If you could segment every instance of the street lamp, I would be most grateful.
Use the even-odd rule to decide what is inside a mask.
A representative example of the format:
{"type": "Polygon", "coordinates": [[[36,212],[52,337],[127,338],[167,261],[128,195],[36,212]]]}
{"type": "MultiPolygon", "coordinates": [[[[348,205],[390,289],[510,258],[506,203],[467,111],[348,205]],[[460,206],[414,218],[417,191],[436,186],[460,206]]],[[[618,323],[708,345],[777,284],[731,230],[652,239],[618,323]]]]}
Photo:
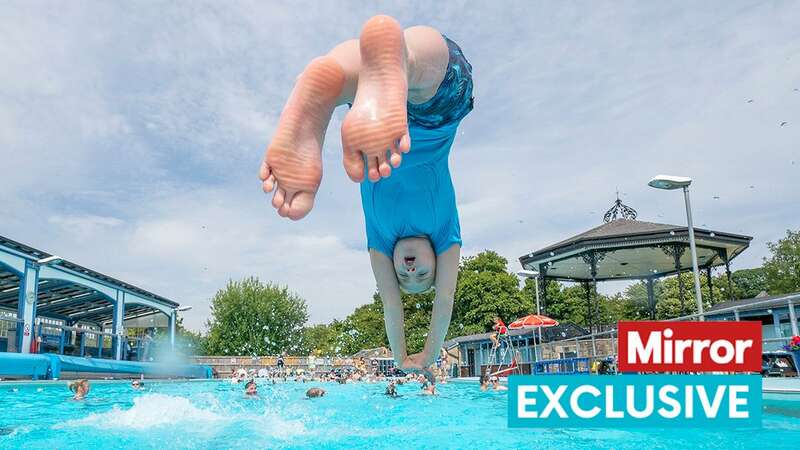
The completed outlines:
{"type": "MultiPolygon", "coordinates": [[[[516,273],[519,277],[532,279],[534,284],[535,289],[536,311],[537,315],[541,315],[539,297],[538,279],[535,279],[539,276],[539,272],[531,270],[521,270],[516,273]]],[[[538,326],[538,331],[539,343],[542,343],[542,326],[538,326]]],[[[538,354],[537,359],[538,361],[538,354]]]]}
{"type": "Polygon", "coordinates": [[[654,188],[668,190],[683,189],[685,202],[690,247],[693,269],[695,292],[695,296],[697,304],[700,322],[704,320],[704,311],[702,299],[698,263],[693,225],[689,192],[689,186],[692,182],[692,178],[666,175],[658,175],[649,181],[648,185],[654,188]]]}
{"type": "Polygon", "coordinates": [[[184,312],[192,309],[192,306],[188,305],[184,305],[186,306],[179,306],[175,308],[175,311],[180,312],[184,312]]]}
{"type": "Polygon", "coordinates": [[[63,261],[63,258],[60,257],[56,255],[53,255],[40,259],[37,260],[37,263],[41,265],[46,265],[57,264],[63,261]]]}

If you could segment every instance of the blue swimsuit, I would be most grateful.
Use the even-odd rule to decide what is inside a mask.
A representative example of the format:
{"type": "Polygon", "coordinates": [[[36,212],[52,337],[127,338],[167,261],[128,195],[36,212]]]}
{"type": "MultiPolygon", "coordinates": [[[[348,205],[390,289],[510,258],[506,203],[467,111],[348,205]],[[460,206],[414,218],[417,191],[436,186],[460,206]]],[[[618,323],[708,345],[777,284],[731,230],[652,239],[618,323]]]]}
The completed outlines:
{"type": "Polygon", "coordinates": [[[392,258],[395,244],[399,239],[415,236],[425,236],[429,238],[437,255],[443,253],[453,245],[462,243],[455,194],[449,171],[448,158],[460,120],[473,109],[471,66],[464,57],[458,45],[445,37],[450,53],[450,58],[445,76],[434,97],[422,104],[407,104],[411,142],[411,151],[404,155],[401,166],[393,170],[391,176],[374,183],[365,179],[361,184],[362,205],[365,217],[368,248],[377,250],[392,258]]]}

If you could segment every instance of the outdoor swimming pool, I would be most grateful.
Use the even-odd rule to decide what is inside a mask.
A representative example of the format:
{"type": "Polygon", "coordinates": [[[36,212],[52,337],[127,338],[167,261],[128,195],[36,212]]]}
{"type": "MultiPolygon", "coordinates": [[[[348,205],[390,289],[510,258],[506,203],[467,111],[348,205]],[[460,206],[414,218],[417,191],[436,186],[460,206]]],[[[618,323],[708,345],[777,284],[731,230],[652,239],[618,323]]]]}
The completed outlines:
{"type": "Polygon", "coordinates": [[[244,398],[242,385],[233,385],[223,381],[175,383],[147,383],[144,391],[135,391],[127,384],[93,384],[88,400],[71,402],[69,392],[63,384],[47,386],[1,386],[0,448],[159,448],[466,448],[635,448],[639,449],[662,448],[787,448],[795,446],[800,435],[800,403],[767,401],[762,428],[745,430],[511,430],[506,427],[506,392],[480,392],[474,384],[451,383],[439,386],[438,397],[418,396],[419,384],[398,386],[402,398],[392,399],[382,395],[386,384],[285,383],[273,386],[259,382],[260,399],[244,398]],[[329,392],[326,397],[310,400],[304,398],[305,390],[313,386],[322,386],[329,392]]]}

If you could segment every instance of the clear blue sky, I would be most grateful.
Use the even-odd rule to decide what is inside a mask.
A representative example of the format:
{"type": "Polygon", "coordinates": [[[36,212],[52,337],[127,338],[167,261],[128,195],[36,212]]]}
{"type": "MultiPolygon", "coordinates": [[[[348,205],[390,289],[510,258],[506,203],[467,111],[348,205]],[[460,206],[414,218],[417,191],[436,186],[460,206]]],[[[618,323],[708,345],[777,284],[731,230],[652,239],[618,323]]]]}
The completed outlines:
{"type": "Polygon", "coordinates": [[[229,279],[251,275],[285,284],[308,300],[312,322],[341,317],[370,299],[375,287],[366,252],[358,191],[341,170],[339,130],[344,111],[336,112],[323,152],[325,173],[315,211],[299,224],[277,218],[258,185],[257,168],[293,80],[308,60],[358,33],[361,22],[377,12],[395,15],[403,25],[431,24],[459,43],[474,66],[476,108],[464,121],[450,160],[457,189],[466,256],[490,247],[508,258],[514,270],[520,255],[600,224],[618,189],[624,202],[637,209],[642,220],[680,224],[685,222],[681,195],[646,188],[647,179],[659,172],[693,176],[696,225],[755,236],[751,249],[736,261],[736,268],[756,266],[767,252],[765,244],[800,226],[800,6],[795,2],[530,2],[386,2],[324,1],[302,2],[11,2],[0,2],[0,163],[2,167],[0,233],[195,307],[186,316],[187,325],[200,330],[207,315],[209,298],[229,279]]]}

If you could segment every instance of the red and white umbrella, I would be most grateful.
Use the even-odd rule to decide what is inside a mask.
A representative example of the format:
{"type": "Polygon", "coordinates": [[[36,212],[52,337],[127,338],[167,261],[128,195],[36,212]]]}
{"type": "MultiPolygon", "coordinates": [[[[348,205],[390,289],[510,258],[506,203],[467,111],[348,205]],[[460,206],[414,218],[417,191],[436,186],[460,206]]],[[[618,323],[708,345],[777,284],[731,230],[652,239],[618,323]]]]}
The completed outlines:
{"type": "Polygon", "coordinates": [[[511,323],[508,327],[511,329],[531,329],[551,327],[557,326],[559,325],[558,321],[543,315],[532,314],[521,318],[511,323]]]}
{"type": "MultiPolygon", "coordinates": [[[[511,323],[508,327],[511,329],[539,329],[539,344],[542,340],[541,331],[542,328],[550,327],[554,327],[559,325],[558,321],[555,320],[546,316],[536,314],[532,314],[521,318],[511,323]]],[[[534,340],[534,352],[537,356],[537,362],[540,357],[536,351],[536,340],[534,340]]]]}

